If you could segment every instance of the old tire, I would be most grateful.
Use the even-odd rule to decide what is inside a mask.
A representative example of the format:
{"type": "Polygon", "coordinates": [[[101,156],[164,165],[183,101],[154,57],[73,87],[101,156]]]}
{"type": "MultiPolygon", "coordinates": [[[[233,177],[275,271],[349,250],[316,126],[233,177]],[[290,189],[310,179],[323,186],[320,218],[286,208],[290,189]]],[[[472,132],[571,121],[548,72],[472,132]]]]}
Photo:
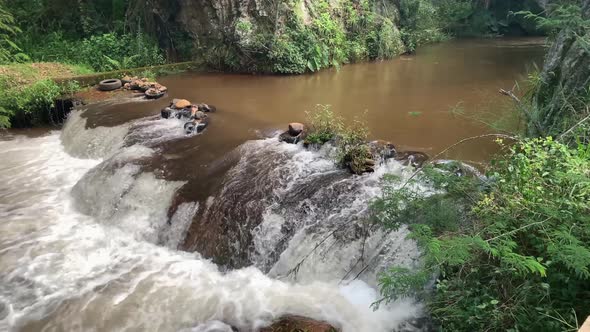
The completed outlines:
{"type": "Polygon", "coordinates": [[[158,99],[162,97],[165,93],[161,91],[150,91],[150,89],[148,89],[144,94],[147,99],[158,99]]]}
{"type": "Polygon", "coordinates": [[[122,87],[122,83],[121,80],[115,79],[107,79],[109,80],[104,80],[100,82],[98,86],[99,90],[104,91],[110,91],[118,89],[122,87]]]}

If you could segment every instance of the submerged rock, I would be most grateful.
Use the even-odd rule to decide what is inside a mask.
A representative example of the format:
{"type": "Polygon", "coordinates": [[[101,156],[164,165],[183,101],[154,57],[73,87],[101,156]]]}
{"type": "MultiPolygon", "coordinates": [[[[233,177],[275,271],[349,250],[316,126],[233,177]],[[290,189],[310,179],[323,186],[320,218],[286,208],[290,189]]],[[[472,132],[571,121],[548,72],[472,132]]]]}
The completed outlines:
{"type": "Polygon", "coordinates": [[[277,321],[270,326],[262,329],[261,328],[260,332],[293,332],[297,331],[316,332],[336,332],[340,330],[338,330],[326,322],[322,322],[303,317],[297,316],[286,316],[277,321]]]}

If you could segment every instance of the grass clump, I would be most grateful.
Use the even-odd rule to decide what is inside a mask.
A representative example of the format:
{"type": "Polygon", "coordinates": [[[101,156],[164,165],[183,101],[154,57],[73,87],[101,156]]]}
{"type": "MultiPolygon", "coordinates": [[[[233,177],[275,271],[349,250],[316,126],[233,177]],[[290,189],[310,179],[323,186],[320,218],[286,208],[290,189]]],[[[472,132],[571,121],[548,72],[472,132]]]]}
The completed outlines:
{"type": "Polygon", "coordinates": [[[310,144],[317,144],[321,145],[335,139],[341,131],[343,127],[343,120],[332,111],[330,105],[322,105],[318,104],[313,111],[307,113],[308,121],[310,124],[310,130],[306,137],[306,141],[310,144]]]}

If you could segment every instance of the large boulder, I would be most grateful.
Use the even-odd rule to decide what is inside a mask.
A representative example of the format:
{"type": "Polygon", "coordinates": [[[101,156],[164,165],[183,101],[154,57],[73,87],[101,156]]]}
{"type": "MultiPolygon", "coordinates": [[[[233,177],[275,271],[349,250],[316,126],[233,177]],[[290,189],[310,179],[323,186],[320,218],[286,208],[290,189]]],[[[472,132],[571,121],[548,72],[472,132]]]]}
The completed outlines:
{"type": "Polygon", "coordinates": [[[297,316],[286,316],[277,321],[270,326],[262,329],[261,328],[260,332],[293,332],[297,331],[316,332],[335,332],[339,331],[328,323],[318,321],[303,317],[297,316]]]}

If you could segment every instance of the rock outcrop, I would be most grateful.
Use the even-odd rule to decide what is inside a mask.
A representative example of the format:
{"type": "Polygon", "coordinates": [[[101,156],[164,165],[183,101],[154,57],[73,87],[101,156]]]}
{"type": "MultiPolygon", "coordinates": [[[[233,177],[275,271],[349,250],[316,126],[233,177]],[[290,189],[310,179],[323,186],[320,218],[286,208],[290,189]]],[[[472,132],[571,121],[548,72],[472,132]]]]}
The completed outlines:
{"type": "MultiPolygon", "coordinates": [[[[572,109],[584,109],[584,97],[588,94],[587,90],[590,85],[590,54],[587,43],[590,36],[589,31],[584,31],[581,36],[579,31],[574,31],[565,28],[556,38],[546,56],[544,67],[541,73],[541,84],[535,96],[536,111],[532,113],[529,122],[529,133],[534,136],[556,135],[566,130],[577,121],[580,120],[581,114],[573,114],[572,109]]],[[[590,19],[590,0],[582,0],[582,14],[584,19],[590,19]]]]}
{"type": "Polygon", "coordinates": [[[290,2],[282,1],[234,0],[157,0],[151,13],[158,27],[162,43],[171,43],[171,29],[184,36],[178,41],[191,46],[195,57],[213,67],[228,71],[284,73],[289,74],[306,72],[357,60],[389,58],[405,52],[398,25],[399,11],[395,2],[349,0],[344,4],[327,1],[312,1],[298,0],[290,2]],[[348,46],[335,44],[336,38],[349,39],[352,32],[364,37],[353,40],[357,50],[353,53],[348,46]],[[368,18],[366,24],[353,26],[347,20],[352,16],[363,19],[368,18]],[[327,32],[331,36],[321,36],[325,25],[334,31],[327,32]],[[370,32],[375,33],[375,39],[367,38],[370,32]],[[344,13],[345,9],[356,13],[344,13]]]}

